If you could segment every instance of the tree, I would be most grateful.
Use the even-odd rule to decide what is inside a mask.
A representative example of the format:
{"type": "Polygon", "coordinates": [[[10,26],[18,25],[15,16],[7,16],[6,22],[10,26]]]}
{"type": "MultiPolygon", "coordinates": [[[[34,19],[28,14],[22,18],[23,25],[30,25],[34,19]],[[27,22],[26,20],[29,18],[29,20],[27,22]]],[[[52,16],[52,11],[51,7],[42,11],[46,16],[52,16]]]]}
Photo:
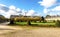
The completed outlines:
{"type": "Polygon", "coordinates": [[[45,19],[42,15],[41,20],[41,21],[45,22],[45,19]]]}
{"type": "Polygon", "coordinates": [[[10,20],[10,24],[14,24],[14,18],[11,18],[10,20]]]}
{"type": "Polygon", "coordinates": [[[6,20],[6,18],[2,15],[0,15],[0,22],[5,22],[6,20]]]}
{"type": "Polygon", "coordinates": [[[30,23],[31,19],[30,17],[26,17],[27,24],[30,25],[31,25],[31,21],[30,23]]]}
{"type": "Polygon", "coordinates": [[[31,23],[29,19],[27,22],[28,25],[31,25],[31,23]]]}
{"type": "Polygon", "coordinates": [[[19,22],[20,21],[19,17],[15,17],[14,20],[15,22],[19,22]]]}

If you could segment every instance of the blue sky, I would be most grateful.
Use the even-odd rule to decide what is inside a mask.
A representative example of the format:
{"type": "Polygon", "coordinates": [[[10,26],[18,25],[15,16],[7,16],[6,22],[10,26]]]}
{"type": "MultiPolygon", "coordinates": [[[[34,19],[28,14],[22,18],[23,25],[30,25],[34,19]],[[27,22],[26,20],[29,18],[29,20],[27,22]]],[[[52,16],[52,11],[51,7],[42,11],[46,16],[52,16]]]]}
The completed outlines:
{"type": "MultiPolygon", "coordinates": [[[[24,15],[25,11],[26,12],[28,13],[25,15],[30,16],[36,15],[34,16],[40,16],[53,15],[59,15],[60,13],[60,0],[0,0],[0,6],[3,6],[4,8],[6,7],[10,8],[9,9],[7,12],[2,9],[0,9],[1,14],[0,12],[0,14],[4,15],[5,17],[9,17],[10,15],[19,14],[18,12],[20,11],[21,12],[23,13],[20,13],[24,15]],[[6,6],[4,6],[4,5],[5,5],[6,6]],[[16,13],[16,11],[17,11],[17,12],[16,13]]],[[[2,7],[0,7],[0,8],[1,8],[2,7]]],[[[5,10],[6,10],[7,9],[5,9],[5,10]]]]}
{"type": "MultiPolygon", "coordinates": [[[[13,5],[19,8],[27,10],[32,9],[36,10],[40,10],[40,4],[39,6],[38,1],[41,1],[39,0],[0,0],[0,3],[8,6],[13,5]]],[[[41,7],[41,9],[42,9],[42,8],[41,7]]]]}

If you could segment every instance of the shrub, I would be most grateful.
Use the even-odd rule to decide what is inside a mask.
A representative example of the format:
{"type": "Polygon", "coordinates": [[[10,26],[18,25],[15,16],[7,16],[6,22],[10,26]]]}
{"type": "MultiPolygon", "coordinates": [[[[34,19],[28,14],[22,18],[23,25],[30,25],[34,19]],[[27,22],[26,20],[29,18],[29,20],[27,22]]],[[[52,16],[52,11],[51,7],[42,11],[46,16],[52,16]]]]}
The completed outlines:
{"type": "Polygon", "coordinates": [[[58,19],[56,22],[56,26],[59,27],[60,27],[60,21],[58,19]]]}

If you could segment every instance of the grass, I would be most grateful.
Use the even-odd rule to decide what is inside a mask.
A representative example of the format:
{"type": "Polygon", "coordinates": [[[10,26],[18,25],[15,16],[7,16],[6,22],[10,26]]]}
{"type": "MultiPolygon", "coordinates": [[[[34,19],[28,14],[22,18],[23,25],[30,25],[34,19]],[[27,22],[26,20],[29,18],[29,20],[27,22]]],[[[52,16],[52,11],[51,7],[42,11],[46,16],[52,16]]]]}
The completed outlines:
{"type": "Polygon", "coordinates": [[[15,22],[15,24],[25,26],[23,25],[27,25],[27,22],[15,22]]]}
{"type": "MultiPolygon", "coordinates": [[[[46,27],[55,27],[55,23],[54,22],[52,23],[48,22],[50,23],[47,22],[47,23],[35,22],[31,22],[31,26],[35,26],[46,27]]],[[[25,26],[27,25],[27,22],[16,22],[15,24],[22,26],[20,25],[25,26]]]]}
{"type": "Polygon", "coordinates": [[[55,27],[55,23],[33,23],[32,21],[32,26],[36,26],[43,27],[55,27]]]}
{"type": "Polygon", "coordinates": [[[55,25],[55,23],[37,23],[31,22],[31,24],[35,24],[42,25],[55,25]]]}
{"type": "Polygon", "coordinates": [[[16,24],[27,24],[27,22],[16,22],[16,24]]]}

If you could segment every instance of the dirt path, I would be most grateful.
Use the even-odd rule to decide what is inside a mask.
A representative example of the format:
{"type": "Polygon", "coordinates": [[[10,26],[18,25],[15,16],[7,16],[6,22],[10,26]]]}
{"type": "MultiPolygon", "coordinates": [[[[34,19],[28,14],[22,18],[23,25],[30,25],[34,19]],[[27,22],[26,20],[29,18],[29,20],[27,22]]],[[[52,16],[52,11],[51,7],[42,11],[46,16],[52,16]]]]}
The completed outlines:
{"type": "Polygon", "coordinates": [[[34,27],[30,28],[32,27],[27,27],[23,28],[10,26],[5,25],[9,23],[2,23],[0,26],[0,37],[60,37],[60,28],[43,28],[37,27],[39,28],[34,29],[34,27]],[[25,28],[26,28],[26,29],[25,30],[25,28]],[[29,28],[31,29],[28,29],[29,28]]]}
{"type": "Polygon", "coordinates": [[[4,35],[0,35],[0,37],[60,37],[60,28],[41,28],[37,29],[27,30],[20,30],[14,33],[12,33],[4,35]]]}
{"type": "Polygon", "coordinates": [[[10,23],[11,22],[3,22],[5,23],[0,23],[0,25],[6,26],[6,25],[10,23]]]}

